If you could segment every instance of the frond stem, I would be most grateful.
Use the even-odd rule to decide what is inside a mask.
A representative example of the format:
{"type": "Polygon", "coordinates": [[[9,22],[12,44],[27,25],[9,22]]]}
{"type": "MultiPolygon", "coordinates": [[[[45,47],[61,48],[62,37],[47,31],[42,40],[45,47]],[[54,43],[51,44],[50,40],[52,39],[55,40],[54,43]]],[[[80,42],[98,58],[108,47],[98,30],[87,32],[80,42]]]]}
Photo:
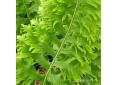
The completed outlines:
{"type": "Polygon", "coordinates": [[[64,43],[65,43],[66,39],[67,38],[71,28],[75,15],[77,9],[78,1],[78,0],[77,1],[73,15],[69,26],[65,36],[64,39],[63,39],[59,49],[56,54],[54,58],[47,71],[43,82],[43,85],[45,85],[46,80],[49,72],[51,68],[54,63],[56,58],[60,52],[62,48],[64,43]]]}

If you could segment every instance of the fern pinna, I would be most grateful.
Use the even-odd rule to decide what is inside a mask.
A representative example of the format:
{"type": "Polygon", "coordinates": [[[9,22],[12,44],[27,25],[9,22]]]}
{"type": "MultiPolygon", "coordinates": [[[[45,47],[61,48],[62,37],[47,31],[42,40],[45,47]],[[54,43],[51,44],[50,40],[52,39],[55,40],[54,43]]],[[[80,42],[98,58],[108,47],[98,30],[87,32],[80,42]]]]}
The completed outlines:
{"type": "Polygon", "coordinates": [[[101,3],[100,0],[40,0],[40,5],[38,5],[38,8],[36,17],[32,19],[30,19],[30,23],[26,25],[22,24],[20,28],[20,33],[17,34],[17,55],[16,59],[17,69],[16,77],[17,79],[16,84],[19,85],[34,85],[35,80],[39,81],[41,85],[100,85],[101,79],[100,73],[101,71],[101,39],[100,35],[101,29],[100,21],[101,17],[100,12],[100,7],[101,3]]]}

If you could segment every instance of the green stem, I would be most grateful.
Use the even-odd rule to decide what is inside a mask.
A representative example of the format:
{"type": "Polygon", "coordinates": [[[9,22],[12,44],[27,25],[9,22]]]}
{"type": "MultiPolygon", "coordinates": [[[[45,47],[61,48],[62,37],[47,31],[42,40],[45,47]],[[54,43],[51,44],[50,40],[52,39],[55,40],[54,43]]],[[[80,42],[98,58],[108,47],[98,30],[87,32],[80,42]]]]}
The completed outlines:
{"type": "Polygon", "coordinates": [[[24,8],[25,8],[28,20],[30,20],[29,12],[28,12],[25,2],[25,0],[21,0],[23,1],[24,8]]]}
{"type": "Polygon", "coordinates": [[[54,63],[56,58],[60,52],[62,48],[64,43],[65,43],[67,37],[70,31],[70,29],[72,25],[75,15],[77,9],[78,1],[78,0],[77,1],[76,6],[71,20],[69,27],[63,40],[58,51],[57,52],[53,60],[48,69],[43,82],[43,85],[45,85],[46,80],[49,72],[51,68],[54,63]]]}

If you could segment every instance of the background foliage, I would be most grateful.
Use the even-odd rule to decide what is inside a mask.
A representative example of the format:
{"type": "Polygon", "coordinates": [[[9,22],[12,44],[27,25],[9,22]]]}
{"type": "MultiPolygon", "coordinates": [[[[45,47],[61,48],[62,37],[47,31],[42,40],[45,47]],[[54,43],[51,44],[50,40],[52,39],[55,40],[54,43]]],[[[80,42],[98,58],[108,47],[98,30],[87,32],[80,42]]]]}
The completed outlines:
{"type": "Polygon", "coordinates": [[[37,14],[38,8],[40,4],[40,1],[38,0],[16,0],[16,19],[17,17],[16,21],[17,33],[18,34],[20,30],[21,24],[26,24],[24,25],[30,24],[30,20],[36,16],[37,14]]]}
{"type": "Polygon", "coordinates": [[[17,8],[16,15],[17,19],[16,23],[17,27],[17,46],[16,51],[17,49],[17,54],[16,61],[17,65],[16,70],[17,68],[17,73],[16,75],[17,79],[16,84],[19,85],[34,85],[34,80],[40,80],[41,84],[44,85],[100,85],[101,79],[101,52],[101,41],[100,36],[101,28],[100,21],[101,17],[100,12],[100,7],[101,3],[100,0],[39,0],[41,1],[35,0],[17,0],[16,6],[17,8]],[[36,63],[39,63],[41,66],[47,70],[46,74],[41,74],[37,73],[33,65],[36,63]],[[49,62],[48,57],[50,54],[53,58],[53,62],[49,62]]]}

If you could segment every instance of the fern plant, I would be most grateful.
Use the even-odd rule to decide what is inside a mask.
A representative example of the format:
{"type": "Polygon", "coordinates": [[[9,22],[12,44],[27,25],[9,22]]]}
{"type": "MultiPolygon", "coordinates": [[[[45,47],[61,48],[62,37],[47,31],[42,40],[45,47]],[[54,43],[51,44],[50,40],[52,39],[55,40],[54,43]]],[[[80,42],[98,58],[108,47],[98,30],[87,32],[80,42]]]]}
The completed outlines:
{"type": "Polygon", "coordinates": [[[26,24],[24,25],[30,24],[30,20],[36,16],[37,15],[37,11],[40,4],[40,1],[38,0],[16,0],[16,17],[17,19],[16,20],[17,34],[19,34],[21,24],[26,24]]]}
{"type": "Polygon", "coordinates": [[[39,8],[37,12],[38,13],[36,17],[31,20],[30,19],[30,24],[25,25],[25,24],[20,27],[20,34],[17,34],[17,55],[16,59],[17,67],[17,73],[16,75],[17,79],[16,84],[19,85],[34,85],[34,80],[39,80],[41,84],[42,85],[100,85],[101,79],[100,73],[101,71],[101,61],[100,63],[101,57],[101,48],[100,46],[101,42],[100,31],[101,33],[100,27],[101,29],[100,20],[101,17],[100,12],[100,0],[40,0],[40,4],[38,8],[39,8]],[[35,70],[34,65],[34,64],[39,63],[41,67],[45,69],[45,73],[43,74],[40,73],[35,70]],[[51,57],[51,60],[49,60],[49,57],[51,57]]]}

